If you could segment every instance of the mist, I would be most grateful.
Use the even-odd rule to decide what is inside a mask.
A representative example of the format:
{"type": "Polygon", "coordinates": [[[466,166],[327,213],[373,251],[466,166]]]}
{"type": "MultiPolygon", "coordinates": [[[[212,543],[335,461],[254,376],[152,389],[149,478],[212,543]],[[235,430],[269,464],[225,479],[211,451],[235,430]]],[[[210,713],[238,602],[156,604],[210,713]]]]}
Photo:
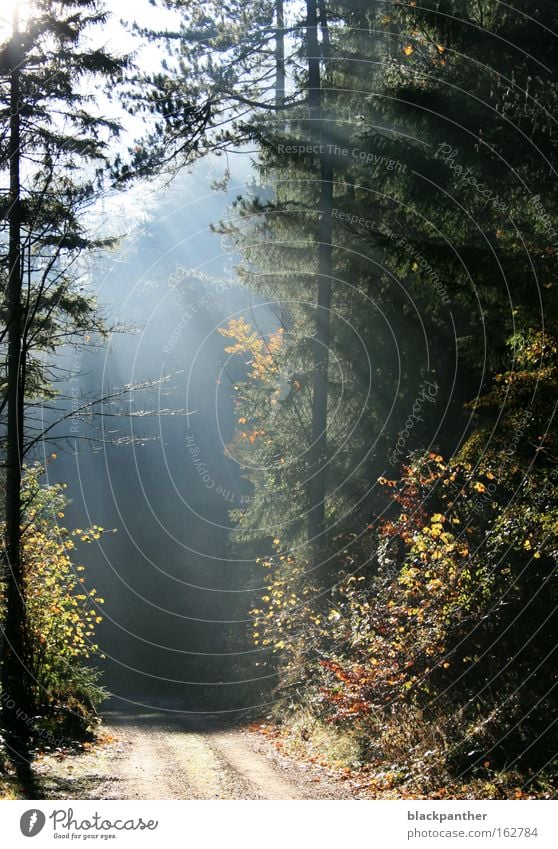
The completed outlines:
{"type": "Polygon", "coordinates": [[[217,329],[242,314],[268,328],[276,324],[271,306],[259,300],[236,280],[233,256],[223,248],[222,239],[209,228],[225,216],[238,187],[232,177],[229,191],[207,191],[216,164],[204,162],[180,178],[152,204],[145,223],[137,224],[112,253],[88,268],[107,326],[118,328],[91,350],[66,352],[62,361],[69,371],[56,412],[61,417],[86,397],[102,397],[119,387],[153,381],[151,388],[133,390],[123,403],[87,422],[69,420],[52,431],[53,441],[61,449],[48,465],[48,481],[70,482],[67,521],[69,527],[101,526],[116,533],[105,533],[98,543],[81,545],[76,557],[87,564],[87,581],[105,600],[98,635],[104,684],[117,700],[142,703],[165,696],[186,711],[239,710],[263,699],[274,675],[262,676],[257,667],[259,653],[250,643],[250,601],[261,579],[254,561],[235,555],[235,529],[228,512],[249,500],[251,487],[226,449],[236,427],[232,385],[243,369],[224,352],[225,341],[217,329]]]}

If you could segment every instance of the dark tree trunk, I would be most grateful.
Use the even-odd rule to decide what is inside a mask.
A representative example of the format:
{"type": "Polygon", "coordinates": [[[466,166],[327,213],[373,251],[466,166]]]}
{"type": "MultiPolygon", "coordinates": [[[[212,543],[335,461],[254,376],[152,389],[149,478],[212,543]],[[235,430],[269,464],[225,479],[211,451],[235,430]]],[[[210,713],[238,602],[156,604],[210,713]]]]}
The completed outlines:
{"type": "Polygon", "coordinates": [[[280,107],[284,104],[286,84],[285,55],[285,39],[284,4],[283,0],[276,0],[276,37],[275,41],[276,51],[276,106],[280,107]]]}
{"type": "Polygon", "coordinates": [[[324,119],[320,61],[322,56],[328,54],[329,42],[325,10],[320,3],[320,15],[322,31],[322,49],[318,37],[318,8],[316,0],[307,0],[307,16],[309,79],[309,109],[312,135],[321,146],[320,165],[320,192],[318,216],[318,261],[316,315],[316,330],[314,338],[313,371],[312,424],[310,459],[308,538],[315,562],[319,558],[324,527],[325,503],[327,488],[327,420],[331,293],[332,289],[332,236],[333,170],[332,159],[328,154],[328,134],[324,119]]]}
{"type": "Polygon", "coordinates": [[[5,536],[4,541],[6,597],[2,666],[3,717],[8,749],[18,769],[25,769],[29,759],[30,726],[33,713],[31,701],[31,689],[27,671],[27,643],[26,610],[23,582],[23,567],[21,553],[21,493],[23,442],[23,353],[22,344],[23,320],[21,299],[22,289],[21,229],[22,223],[20,173],[20,70],[17,54],[17,15],[14,27],[11,81],[9,157],[10,165],[9,248],[8,260],[9,268],[7,291],[8,353],[7,358],[7,417],[5,503],[5,536]]]}

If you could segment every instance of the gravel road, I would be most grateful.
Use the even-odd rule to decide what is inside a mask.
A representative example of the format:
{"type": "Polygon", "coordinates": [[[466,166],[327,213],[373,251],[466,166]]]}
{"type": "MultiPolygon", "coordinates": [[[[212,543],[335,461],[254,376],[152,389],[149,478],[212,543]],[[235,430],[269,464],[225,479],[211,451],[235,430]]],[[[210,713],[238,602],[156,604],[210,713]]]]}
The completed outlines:
{"type": "Polygon", "coordinates": [[[36,766],[43,798],[58,799],[317,799],[335,799],[350,798],[346,786],[309,764],[296,762],[279,753],[273,744],[256,732],[213,719],[202,719],[175,712],[129,708],[107,712],[103,719],[101,744],[81,754],[64,758],[49,754],[39,759],[36,766]]]}

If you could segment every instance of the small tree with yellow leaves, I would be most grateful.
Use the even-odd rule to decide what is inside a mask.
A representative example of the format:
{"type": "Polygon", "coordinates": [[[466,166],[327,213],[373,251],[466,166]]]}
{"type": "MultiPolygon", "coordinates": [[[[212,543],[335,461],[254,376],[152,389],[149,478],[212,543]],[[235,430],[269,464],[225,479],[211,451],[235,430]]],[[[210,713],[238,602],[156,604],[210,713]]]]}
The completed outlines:
{"type": "MultiPolygon", "coordinates": [[[[98,539],[105,530],[97,526],[69,531],[61,523],[67,503],[64,484],[45,485],[40,481],[45,469],[37,465],[26,469],[21,494],[25,508],[22,529],[22,557],[24,568],[25,603],[27,611],[27,654],[32,692],[30,701],[39,714],[66,720],[73,715],[70,725],[78,732],[91,719],[95,706],[106,694],[96,683],[97,673],[86,664],[99,652],[95,639],[95,628],[102,620],[99,608],[104,602],[95,589],[86,589],[84,576],[85,566],[73,564],[72,557],[76,538],[85,543],[98,539]]],[[[4,594],[2,585],[0,601],[4,613],[4,594]]]]}

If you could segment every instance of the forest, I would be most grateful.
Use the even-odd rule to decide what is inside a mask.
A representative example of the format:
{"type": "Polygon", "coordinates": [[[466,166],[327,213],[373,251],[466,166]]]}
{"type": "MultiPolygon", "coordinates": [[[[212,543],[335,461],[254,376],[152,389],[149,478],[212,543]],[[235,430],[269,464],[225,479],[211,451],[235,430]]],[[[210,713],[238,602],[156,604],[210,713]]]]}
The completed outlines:
{"type": "Polygon", "coordinates": [[[70,764],[111,743],[115,715],[129,729],[136,711],[174,712],[185,728],[253,734],[283,757],[322,771],[355,799],[549,799],[555,796],[558,759],[557,690],[558,435],[555,416],[558,381],[558,124],[558,7],[549,0],[524,0],[517,8],[497,0],[160,0],[112,4],[97,0],[12,0],[0,10],[0,521],[2,528],[0,591],[0,797],[18,799],[77,793],[68,785],[49,785],[43,775],[53,757],[70,764]]]}

